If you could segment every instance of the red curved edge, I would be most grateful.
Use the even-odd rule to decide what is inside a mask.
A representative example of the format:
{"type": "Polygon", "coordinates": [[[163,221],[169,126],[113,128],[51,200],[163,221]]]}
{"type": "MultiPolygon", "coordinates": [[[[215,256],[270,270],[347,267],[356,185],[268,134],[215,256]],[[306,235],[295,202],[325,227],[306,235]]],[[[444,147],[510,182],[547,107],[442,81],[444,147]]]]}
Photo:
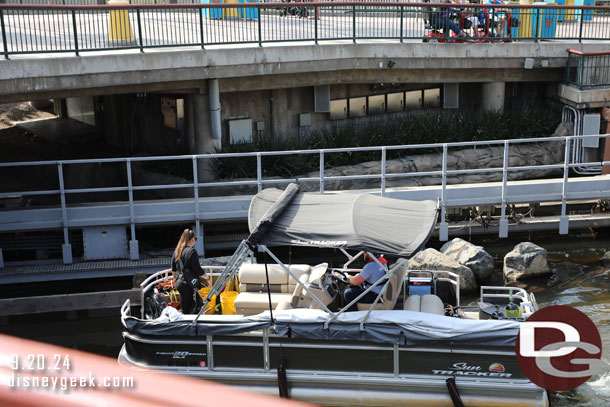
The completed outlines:
{"type": "Polygon", "coordinates": [[[0,335],[0,407],[95,407],[99,406],[112,407],[185,407],[229,406],[246,407],[305,407],[310,405],[305,403],[247,392],[230,386],[183,376],[129,369],[118,364],[117,360],[84,352],[4,335],[0,335]],[[53,391],[49,388],[45,389],[31,389],[15,387],[16,379],[32,378],[36,376],[69,380],[70,377],[96,377],[97,387],[69,387],[67,391],[53,391]],[[133,377],[133,388],[100,388],[100,382],[103,377],[118,378],[133,377]],[[38,369],[34,363],[34,369],[28,370],[28,355],[33,355],[36,362],[38,358],[44,359],[45,369],[38,369]],[[71,365],[69,370],[64,367],[55,370],[55,363],[58,358],[63,361],[67,356],[71,365]],[[20,369],[15,370],[13,362],[15,355],[21,359],[20,369]]]}

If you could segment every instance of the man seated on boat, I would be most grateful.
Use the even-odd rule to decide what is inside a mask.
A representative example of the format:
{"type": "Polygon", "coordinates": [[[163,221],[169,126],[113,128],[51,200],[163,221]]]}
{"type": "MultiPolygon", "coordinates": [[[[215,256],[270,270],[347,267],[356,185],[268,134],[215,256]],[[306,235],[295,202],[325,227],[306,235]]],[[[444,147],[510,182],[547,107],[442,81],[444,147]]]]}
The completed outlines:
{"type": "MultiPolygon", "coordinates": [[[[349,279],[350,285],[344,292],[345,304],[348,304],[356,298],[370,286],[385,275],[386,271],[382,265],[387,265],[387,260],[382,256],[377,257],[378,263],[367,253],[364,254],[364,259],[367,263],[360,273],[355,276],[350,276],[349,279]]],[[[357,311],[357,304],[358,302],[370,304],[373,303],[383,287],[383,284],[379,284],[361,298],[348,309],[348,311],[357,311]]]]}

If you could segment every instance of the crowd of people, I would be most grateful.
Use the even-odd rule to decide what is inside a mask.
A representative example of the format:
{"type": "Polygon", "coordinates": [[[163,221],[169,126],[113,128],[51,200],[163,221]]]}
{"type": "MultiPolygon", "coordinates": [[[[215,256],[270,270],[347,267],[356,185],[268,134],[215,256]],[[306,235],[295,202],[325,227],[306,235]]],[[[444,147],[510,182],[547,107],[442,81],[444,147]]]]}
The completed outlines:
{"type": "MultiPolygon", "coordinates": [[[[503,36],[507,33],[506,29],[508,24],[508,11],[501,8],[479,8],[469,13],[464,13],[462,10],[466,4],[472,4],[467,0],[439,0],[440,3],[448,3],[453,6],[443,7],[430,13],[430,22],[433,27],[443,30],[446,37],[451,30],[458,37],[478,37],[491,34],[492,35],[503,36]],[[472,28],[472,34],[468,35],[465,31],[472,28]],[[455,16],[461,17],[456,19],[455,16]]],[[[506,4],[501,0],[486,0],[483,4],[501,5],[506,4]]],[[[479,3],[476,0],[471,3],[479,3]]]]}

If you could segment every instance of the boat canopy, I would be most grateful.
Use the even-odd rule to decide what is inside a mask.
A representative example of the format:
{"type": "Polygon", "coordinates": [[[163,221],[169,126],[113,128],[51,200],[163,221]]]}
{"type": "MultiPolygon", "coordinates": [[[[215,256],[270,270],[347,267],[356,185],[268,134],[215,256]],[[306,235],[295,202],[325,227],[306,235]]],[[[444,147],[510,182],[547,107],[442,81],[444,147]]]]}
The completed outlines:
{"type": "Polygon", "coordinates": [[[263,190],[254,197],[249,208],[249,227],[251,234],[248,240],[249,244],[262,244],[269,247],[280,246],[302,246],[327,247],[363,250],[408,258],[422,248],[429,238],[435,226],[437,217],[437,205],[435,201],[412,201],[375,196],[370,194],[336,193],[312,193],[299,191],[298,185],[292,184],[284,191],[273,188],[263,190]]]}

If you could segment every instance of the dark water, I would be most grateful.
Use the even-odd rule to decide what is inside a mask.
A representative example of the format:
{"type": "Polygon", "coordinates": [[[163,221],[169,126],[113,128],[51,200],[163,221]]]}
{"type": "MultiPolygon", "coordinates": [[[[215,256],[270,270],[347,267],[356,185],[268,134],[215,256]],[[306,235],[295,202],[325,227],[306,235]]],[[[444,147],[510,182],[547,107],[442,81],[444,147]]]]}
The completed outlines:
{"type": "MultiPolygon", "coordinates": [[[[549,254],[549,262],[554,274],[543,279],[528,281],[525,288],[535,293],[538,302],[541,307],[552,305],[568,305],[578,309],[590,317],[598,327],[602,339],[603,359],[610,364],[610,262],[604,263],[601,259],[604,252],[610,250],[610,238],[586,234],[565,238],[559,238],[553,234],[549,240],[540,234],[536,240],[529,236],[520,236],[521,240],[530,240],[546,248],[549,254]]],[[[0,326],[0,332],[91,352],[116,358],[122,343],[119,310],[105,310],[103,311],[83,311],[75,313],[57,313],[12,317],[0,326]]],[[[552,407],[595,407],[610,406],[610,371],[600,375],[592,377],[588,382],[569,392],[552,393],[551,398],[552,407]]],[[[504,255],[511,250],[515,241],[480,238],[472,242],[484,246],[496,259],[496,268],[501,269],[501,262],[504,255]]]]}

